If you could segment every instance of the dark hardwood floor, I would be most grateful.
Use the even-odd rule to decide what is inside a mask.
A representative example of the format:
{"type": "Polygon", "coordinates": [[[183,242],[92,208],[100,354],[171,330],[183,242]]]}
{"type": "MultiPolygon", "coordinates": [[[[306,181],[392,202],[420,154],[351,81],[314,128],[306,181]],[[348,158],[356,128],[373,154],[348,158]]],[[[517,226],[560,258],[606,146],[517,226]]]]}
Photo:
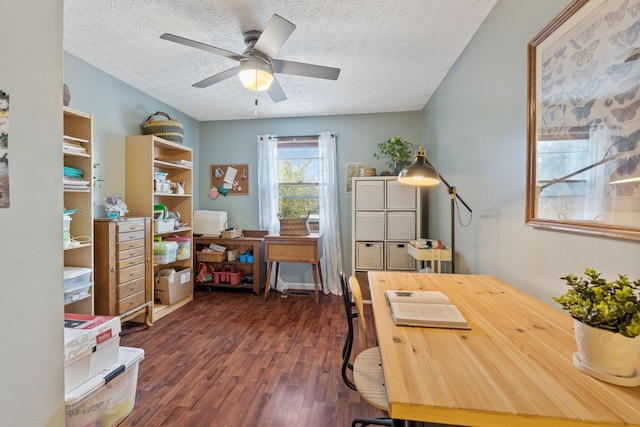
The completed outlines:
{"type": "MultiPolygon", "coordinates": [[[[383,412],[362,401],[358,393],[347,388],[341,377],[341,353],[347,326],[341,296],[323,296],[317,305],[313,296],[293,295],[283,299],[278,292],[270,293],[268,301],[252,293],[197,289],[193,302],[156,322],[152,328],[123,335],[120,345],[145,349],[145,358],[140,362],[135,407],[120,426],[255,426],[316,427],[349,426],[354,417],[384,417],[383,412]]],[[[375,341],[370,330],[370,343],[375,341]]],[[[369,329],[374,322],[369,318],[369,329]]],[[[356,343],[355,352],[361,351],[356,343]]]]}

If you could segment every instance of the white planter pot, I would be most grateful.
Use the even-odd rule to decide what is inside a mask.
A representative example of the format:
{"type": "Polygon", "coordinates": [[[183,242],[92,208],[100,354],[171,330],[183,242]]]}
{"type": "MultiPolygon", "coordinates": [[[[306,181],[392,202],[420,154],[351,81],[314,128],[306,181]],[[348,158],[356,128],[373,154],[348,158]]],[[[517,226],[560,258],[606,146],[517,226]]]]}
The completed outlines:
{"type": "Polygon", "coordinates": [[[640,353],[640,336],[633,338],[626,337],[620,334],[592,327],[574,319],[574,328],[580,361],[586,366],[604,373],[620,377],[630,377],[636,374],[635,369],[640,353]]]}

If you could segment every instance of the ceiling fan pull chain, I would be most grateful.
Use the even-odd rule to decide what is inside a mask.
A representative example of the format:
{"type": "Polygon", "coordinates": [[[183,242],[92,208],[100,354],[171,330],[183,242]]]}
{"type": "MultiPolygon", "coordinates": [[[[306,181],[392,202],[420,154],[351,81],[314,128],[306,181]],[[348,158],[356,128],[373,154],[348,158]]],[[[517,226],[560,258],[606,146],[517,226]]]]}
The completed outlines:
{"type": "Polygon", "coordinates": [[[255,105],[254,116],[257,116],[258,114],[258,100],[257,93],[256,91],[255,105]]]}

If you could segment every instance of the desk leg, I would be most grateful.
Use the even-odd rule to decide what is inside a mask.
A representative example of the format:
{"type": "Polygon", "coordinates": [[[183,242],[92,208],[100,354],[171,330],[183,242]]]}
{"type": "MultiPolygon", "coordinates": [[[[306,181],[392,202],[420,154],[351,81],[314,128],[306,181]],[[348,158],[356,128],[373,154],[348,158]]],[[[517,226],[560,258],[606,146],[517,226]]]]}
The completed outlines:
{"type": "Polygon", "coordinates": [[[314,281],[314,287],[316,303],[319,303],[318,288],[318,264],[312,264],[312,269],[314,281]]]}
{"type": "Polygon", "coordinates": [[[321,263],[319,262],[318,261],[317,265],[320,278],[321,287],[322,293],[323,296],[324,294],[324,287],[323,276],[321,267],[321,263]]]}
{"type": "Polygon", "coordinates": [[[273,262],[268,262],[266,277],[265,292],[265,301],[267,300],[268,294],[270,288],[271,280],[271,275],[273,262]]]}

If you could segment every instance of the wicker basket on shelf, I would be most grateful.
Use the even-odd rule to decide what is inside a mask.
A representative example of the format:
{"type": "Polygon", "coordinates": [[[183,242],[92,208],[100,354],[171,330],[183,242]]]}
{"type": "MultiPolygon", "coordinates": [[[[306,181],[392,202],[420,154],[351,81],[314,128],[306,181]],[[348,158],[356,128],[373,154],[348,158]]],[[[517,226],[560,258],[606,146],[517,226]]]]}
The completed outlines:
{"type": "Polygon", "coordinates": [[[197,260],[200,262],[221,262],[226,261],[227,256],[225,252],[196,252],[197,256],[197,260]]]}
{"type": "Polygon", "coordinates": [[[221,238],[238,238],[243,236],[243,231],[235,220],[229,218],[224,225],[225,230],[221,230],[221,238]]]}

